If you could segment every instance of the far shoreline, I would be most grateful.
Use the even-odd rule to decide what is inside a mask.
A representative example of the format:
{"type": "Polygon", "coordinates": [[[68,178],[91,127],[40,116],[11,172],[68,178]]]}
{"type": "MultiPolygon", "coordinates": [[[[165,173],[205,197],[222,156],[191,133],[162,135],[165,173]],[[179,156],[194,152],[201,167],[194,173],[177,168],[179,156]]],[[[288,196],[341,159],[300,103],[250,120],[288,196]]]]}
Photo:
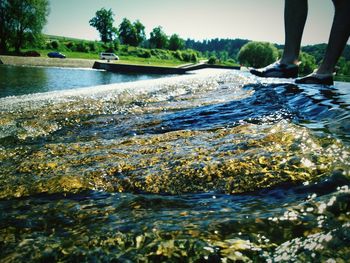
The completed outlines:
{"type": "Polygon", "coordinates": [[[82,69],[89,69],[106,70],[111,72],[132,73],[157,74],[184,74],[189,71],[206,68],[229,69],[239,70],[241,66],[236,66],[214,65],[201,62],[199,63],[184,64],[176,67],[172,66],[162,66],[126,63],[110,63],[103,61],[91,59],[73,58],[59,58],[37,57],[14,56],[0,55],[0,64],[12,66],[44,67],[60,67],[82,69]]]}
{"type": "Polygon", "coordinates": [[[87,68],[92,69],[94,64],[96,60],[85,59],[71,58],[67,58],[63,59],[59,58],[32,57],[16,56],[0,55],[0,64],[6,65],[17,66],[29,66],[56,67],[79,68],[87,68]]]}

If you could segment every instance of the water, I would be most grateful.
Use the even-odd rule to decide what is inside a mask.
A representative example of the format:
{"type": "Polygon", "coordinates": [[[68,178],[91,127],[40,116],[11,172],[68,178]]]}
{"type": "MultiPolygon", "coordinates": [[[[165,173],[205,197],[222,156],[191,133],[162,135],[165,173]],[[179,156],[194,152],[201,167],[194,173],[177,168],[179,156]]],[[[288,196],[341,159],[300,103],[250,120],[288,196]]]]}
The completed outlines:
{"type": "Polygon", "coordinates": [[[152,79],[159,78],[159,75],[131,74],[115,74],[104,71],[92,70],[88,69],[60,68],[34,67],[20,67],[16,66],[0,65],[0,97],[15,96],[49,91],[73,89],[113,83],[119,83],[140,80],[152,79]]]}
{"type": "Polygon", "coordinates": [[[350,84],[339,82],[332,88],[308,85],[297,86],[287,80],[262,80],[240,71],[203,70],[197,74],[127,83],[14,97],[0,98],[0,254],[3,262],[41,261],[120,262],[348,262],[350,258],[349,164],[350,120],[350,84]]]}

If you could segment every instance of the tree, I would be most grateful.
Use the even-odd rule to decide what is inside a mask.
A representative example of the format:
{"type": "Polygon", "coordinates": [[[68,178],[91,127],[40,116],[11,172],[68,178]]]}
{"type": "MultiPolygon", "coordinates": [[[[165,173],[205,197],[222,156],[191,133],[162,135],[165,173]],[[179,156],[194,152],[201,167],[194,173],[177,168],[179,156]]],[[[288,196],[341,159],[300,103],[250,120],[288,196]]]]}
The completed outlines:
{"type": "Polygon", "coordinates": [[[132,24],[127,18],[124,18],[122,22],[119,27],[118,34],[119,32],[119,37],[121,40],[123,44],[125,44],[133,46],[139,46],[145,39],[145,28],[143,24],[138,20],[132,24]]]}
{"type": "Polygon", "coordinates": [[[185,45],[185,41],[178,36],[177,34],[174,34],[170,37],[169,42],[169,49],[174,51],[179,50],[180,50],[184,49],[185,45]]]}
{"type": "Polygon", "coordinates": [[[168,38],[164,32],[163,33],[162,27],[158,26],[159,27],[154,28],[152,32],[150,33],[150,37],[149,41],[152,48],[156,48],[163,49],[167,48],[168,44],[168,38]]]}
{"type": "Polygon", "coordinates": [[[123,44],[132,45],[133,47],[136,43],[136,30],[133,26],[131,22],[126,18],[124,18],[121,24],[120,24],[118,32],[119,36],[120,39],[123,44]]]}
{"type": "Polygon", "coordinates": [[[138,45],[139,45],[146,40],[145,27],[138,19],[137,21],[133,23],[135,24],[133,24],[135,29],[136,29],[137,37],[137,41],[138,45]]]}
{"type": "Polygon", "coordinates": [[[104,8],[102,8],[95,13],[95,17],[92,18],[89,22],[90,26],[95,27],[100,34],[101,40],[101,41],[105,43],[113,41],[113,39],[117,30],[114,26],[113,28],[114,19],[113,17],[114,15],[111,9],[107,10],[104,8]]]}
{"type": "Polygon", "coordinates": [[[270,43],[264,42],[250,42],[246,44],[240,49],[240,50],[238,54],[238,59],[240,63],[244,65],[258,68],[266,66],[276,61],[278,57],[278,49],[270,43]]]}
{"type": "Polygon", "coordinates": [[[302,75],[306,75],[312,73],[315,68],[317,67],[316,62],[316,60],[314,56],[304,52],[301,52],[299,56],[299,61],[301,62],[299,66],[299,74],[302,75]]]}
{"type": "Polygon", "coordinates": [[[41,34],[43,28],[47,21],[47,17],[49,13],[49,4],[48,0],[0,0],[0,52],[6,52],[9,46],[12,45],[17,53],[18,53],[23,46],[28,42],[34,42],[41,34]]]}
{"type": "Polygon", "coordinates": [[[4,0],[0,1],[0,52],[3,53],[7,51],[8,44],[9,38],[10,40],[11,27],[10,25],[11,21],[11,17],[9,12],[8,12],[10,4],[8,0],[4,0]]]}
{"type": "Polygon", "coordinates": [[[345,75],[350,76],[350,61],[346,61],[346,59],[342,56],[341,56],[338,61],[337,66],[337,75],[345,75]]]}
{"type": "Polygon", "coordinates": [[[185,48],[190,49],[194,49],[199,51],[203,53],[206,57],[210,57],[212,55],[217,57],[221,56],[220,52],[227,52],[228,54],[228,58],[236,58],[238,53],[242,46],[249,42],[248,40],[240,39],[220,39],[216,38],[216,39],[197,41],[189,39],[186,40],[185,44],[185,48]],[[210,53],[213,52],[215,53],[210,53]]]}

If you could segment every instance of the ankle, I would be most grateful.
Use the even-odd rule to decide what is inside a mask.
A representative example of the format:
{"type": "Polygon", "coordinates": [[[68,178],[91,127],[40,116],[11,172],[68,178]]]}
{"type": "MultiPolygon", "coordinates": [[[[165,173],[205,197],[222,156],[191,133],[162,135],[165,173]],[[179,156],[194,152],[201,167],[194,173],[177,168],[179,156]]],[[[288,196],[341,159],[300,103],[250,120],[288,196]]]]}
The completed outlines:
{"type": "Polygon", "coordinates": [[[319,68],[317,69],[313,72],[319,75],[327,76],[331,76],[333,75],[333,71],[328,69],[325,69],[319,68]]]}
{"type": "Polygon", "coordinates": [[[281,63],[279,64],[293,65],[297,65],[299,64],[298,61],[299,60],[286,58],[281,58],[279,62],[281,63]]]}

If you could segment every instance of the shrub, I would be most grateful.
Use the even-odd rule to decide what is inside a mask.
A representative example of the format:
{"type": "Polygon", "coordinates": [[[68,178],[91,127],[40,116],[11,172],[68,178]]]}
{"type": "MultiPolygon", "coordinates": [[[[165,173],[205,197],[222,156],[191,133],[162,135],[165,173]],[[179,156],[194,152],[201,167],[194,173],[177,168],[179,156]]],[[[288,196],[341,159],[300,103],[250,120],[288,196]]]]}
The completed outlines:
{"type": "Polygon", "coordinates": [[[68,42],[66,43],[65,44],[66,48],[72,51],[75,51],[75,46],[73,42],[68,42]]]}
{"type": "Polygon", "coordinates": [[[167,60],[172,59],[172,56],[170,52],[171,51],[159,49],[153,49],[149,52],[151,52],[151,55],[155,56],[156,58],[163,59],[167,60]]]}
{"type": "Polygon", "coordinates": [[[208,64],[215,64],[219,61],[218,60],[215,56],[211,56],[208,60],[208,64]]]}
{"type": "Polygon", "coordinates": [[[52,49],[58,50],[57,49],[59,48],[60,44],[57,40],[53,40],[55,41],[51,41],[51,45],[52,49]]]}
{"type": "Polygon", "coordinates": [[[303,52],[301,52],[299,57],[299,61],[301,62],[299,66],[299,74],[302,75],[306,75],[311,73],[317,66],[315,57],[307,53],[303,52]]]}
{"type": "Polygon", "coordinates": [[[182,52],[183,61],[188,62],[192,61],[191,60],[191,57],[189,53],[184,51],[185,52],[182,52]]]}
{"type": "Polygon", "coordinates": [[[81,52],[85,52],[85,53],[89,52],[89,48],[87,44],[83,41],[82,41],[76,44],[76,51],[81,52]]]}
{"type": "Polygon", "coordinates": [[[150,50],[142,49],[138,49],[137,52],[137,56],[143,58],[150,58],[151,56],[151,52],[150,50]]]}
{"type": "Polygon", "coordinates": [[[120,43],[119,39],[115,39],[117,40],[114,40],[113,44],[114,46],[114,48],[117,52],[120,48],[120,43]]]}
{"type": "Polygon", "coordinates": [[[198,60],[198,58],[197,53],[193,52],[191,55],[191,61],[193,62],[197,62],[198,60]]]}
{"type": "Polygon", "coordinates": [[[237,62],[233,59],[231,58],[229,59],[225,62],[232,64],[237,64],[237,62]]]}
{"type": "Polygon", "coordinates": [[[90,42],[87,44],[89,51],[94,52],[98,51],[98,47],[96,43],[97,42],[90,42]]]}
{"type": "Polygon", "coordinates": [[[183,61],[188,62],[197,62],[198,60],[198,56],[196,52],[192,50],[185,50],[187,51],[182,51],[182,53],[183,61]]]}
{"type": "Polygon", "coordinates": [[[121,52],[128,53],[128,51],[129,47],[127,45],[123,45],[120,49],[121,52]]]}
{"type": "Polygon", "coordinates": [[[278,57],[278,51],[276,47],[270,43],[264,42],[249,42],[242,47],[239,52],[238,57],[239,62],[244,65],[258,68],[266,66],[276,61],[278,57]]]}
{"type": "Polygon", "coordinates": [[[183,61],[183,57],[181,51],[177,50],[178,51],[172,52],[173,57],[179,60],[183,61]]]}

